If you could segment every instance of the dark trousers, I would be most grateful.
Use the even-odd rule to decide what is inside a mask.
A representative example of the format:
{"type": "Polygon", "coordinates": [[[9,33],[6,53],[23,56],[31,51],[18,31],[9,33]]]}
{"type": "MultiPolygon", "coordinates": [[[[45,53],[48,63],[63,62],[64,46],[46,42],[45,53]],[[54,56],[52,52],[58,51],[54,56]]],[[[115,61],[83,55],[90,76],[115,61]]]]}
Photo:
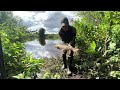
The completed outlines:
{"type": "MultiPolygon", "coordinates": [[[[68,62],[69,64],[68,65],[70,70],[72,70],[73,58],[73,51],[70,51],[68,58],[68,62]]],[[[66,68],[67,68],[67,63],[66,58],[67,50],[64,50],[63,53],[62,57],[63,55],[63,62],[66,68]]]]}

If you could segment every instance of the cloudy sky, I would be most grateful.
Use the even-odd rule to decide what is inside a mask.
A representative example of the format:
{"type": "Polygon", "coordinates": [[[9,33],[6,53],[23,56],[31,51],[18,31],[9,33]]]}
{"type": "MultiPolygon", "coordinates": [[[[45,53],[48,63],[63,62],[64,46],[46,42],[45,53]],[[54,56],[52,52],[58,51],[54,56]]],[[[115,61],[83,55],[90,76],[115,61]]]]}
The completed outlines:
{"type": "Polygon", "coordinates": [[[73,11],[13,11],[13,15],[21,17],[24,21],[24,24],[28,26],[28,29],[32,31],[37,30],[39,30],[39,28],[45,28],[46,30],[45,34],[46,33],[58,33],[60,26],[60,22],[61,20],[64,16],[68,18],[70,22],[71,19],[75,19],[75,15],[73,11]]]}

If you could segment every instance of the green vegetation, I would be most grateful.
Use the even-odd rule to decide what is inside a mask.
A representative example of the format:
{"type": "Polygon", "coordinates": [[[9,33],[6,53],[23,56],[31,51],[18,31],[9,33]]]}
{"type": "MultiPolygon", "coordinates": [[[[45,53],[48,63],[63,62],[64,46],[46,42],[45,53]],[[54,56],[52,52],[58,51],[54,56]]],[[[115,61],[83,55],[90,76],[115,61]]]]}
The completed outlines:
{"type": "Polygon", "coordinates": [[[7,78],[12,78],[12,77],[20,74],[24,75],[24,78],[33,78],[33,74],[38,73],[36,72],[40,72],[39,68],[43,67],[44,61],[43,59],[39,60],[33,59],[31,55],[27,56],[26,55],[24,42],[30,39],[26,38],[29,37],[30,34],[28,33],[27,29],[28,28],[23,25],[22,26],[22,21],[21,19],[17,17],[13,17],[12,13],[10,12],[1,11],[0,14],[0,31],[2,44],[3,52],[3,57],[5,62],[5,66],[7,75],[7,78]]]}
{"type": "Polygon", "coordinates": [[[65,70],[64,71],[61,69],[62,65],[62,59],[60,58],[54,59],[56,58],[50,58],[52,59],[48,59],[50,60],[44,64],[44,68],[43,69],[44,71],[42,76],[41,79],[67,79],[68,77],[65,70]]]}
{"type": "Polygon", "coordinates": [[[51,40],[55,40],[60,39],[60,38],[59,34],[46,34],[46,39],[51,40]]]}
{"type": "Polygon", "coordinates": [[[45,39],[45,29],[43,28],[42,27],[39,31],[39,36],[38,34],[39,38],[39,41],[42,46],[44,46],[46,44],[45,39]]]}
{"type": "Polygon", "coordinates": [[[81,64],[77,66],[79,70],[83,70],[90,78],[109,79],[117,78],[118,80],[120,77],[119,71],[120,69],[120,52],[119,54],[120,46],[120,12],[116,11],[87,11],[83,11],[81,12],[77,12],[77,16],[82,17],[82,19],[80,20],[75,21],[74,25],[77,29],[77,45],[80,49],[80,60],[81,64]]]}
{"type": "MultiPolygon", "coordinates": [[[[80,50],[78,56],[75,56],[74,64],[76,69],[76,73],[80,75],[80,73],[86,77],[87,78],[92,79],[90,78],[101,79],[120,79],[120,27],[120,12],[116,11],[78,11],[80,12],[76,12],[76,16],[80,17],[73,23],[77,30],[76,45],[80,50]]],[[[13,17],[12,13],[11,12],[7,12],[1,11],[0,14],[0,31],[2,43],[3,52],[5,63],[6,70],[7,74],[7,78],[29,79],[32,78],[30,79],[36,78],[36,74],[41,72],[41,69],[43,69],[43,75],[39,78],[46,79],[68,79],[70,78],[66,75],[66,71],[62,71],[61,69],[62,63],[62,59],[60,58],[55,59],[53,58],[50,59],[45,62],[47,60],[41,59],[35,59],[30,55],[26,56],[25,47],[24,42],[31,40],[38,36],[38,34],[36,33],[32,33],[27,31],[27,27],[23,25],[22,24],[22,20],[18,17],[13,17]]],[[[59,38],[59,34],[46,34],[46,39],[55,39],[59,38]]]]}
{"type": "MultiPolygon", "coordinates": [[[[120,12],[116,11],[83,11],[79,12],[76,12],[76,14],[79,18],[75,21],[74,22],[74,26],[76,27],[77,31],[76,45],[80,50],[78,57],[77,55],[74,61],[78,73],[84,75],[84,77],[88,78],[89,79],[120,79],[120,39],[120,12]]],[[[58,77],[61,78],[65,78],[67,79],[69,77],[61,77],[65,75],[61,75],[61,72],[58,73],[59,70],[50,73],[51,70],[50,69],[47,73],[47,79],[49,76],[49,78],[56,73],[61,76],[58,77]]],[[[54,69],[57,67],[62,67],[56,63],[52,64],[57,66],[54,69]]]]}
{"type": "MultiPolygon", "coordinates": [[[[60,38],[59,34],[45,34],[45,31],[47,31],[43,28],[39,28],[41,29],[37,32],[35,32],[33,33],[32,31],[31,36],[31,37],[35,38],[39,38],[40,40],[40,37],[42,41],[44,39],[51,40],[55,40],[60,39],[60,38]]],[[[29,36],[30,36],[30,35],[29,34],[29,36]]]]}

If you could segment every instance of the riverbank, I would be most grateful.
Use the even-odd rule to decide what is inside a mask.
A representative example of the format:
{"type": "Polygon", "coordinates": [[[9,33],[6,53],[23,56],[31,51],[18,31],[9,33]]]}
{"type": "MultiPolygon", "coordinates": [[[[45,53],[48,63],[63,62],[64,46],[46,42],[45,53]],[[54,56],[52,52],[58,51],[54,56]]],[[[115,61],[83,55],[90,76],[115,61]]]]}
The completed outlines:
{"type": "Polygon", "coordinates": [[[84,74],[84,73],[78,71],[78,68],[77,70],[76,66],[78,63],[76,61],[77,58],[75,56],[74,63],[75,68],[74,71],[73,70],[72,75],[70,76],[67,75],[67,70],[62,70],[61,68],[63,64],[62,60],[63,59],[59,57],[57,58],[51,58],[48,60],[47,61],[44,65],[43,69],[41,70],[43,70],[41,75],[36,78],[39,79],[87,79],[87,78],[84,74]]]}

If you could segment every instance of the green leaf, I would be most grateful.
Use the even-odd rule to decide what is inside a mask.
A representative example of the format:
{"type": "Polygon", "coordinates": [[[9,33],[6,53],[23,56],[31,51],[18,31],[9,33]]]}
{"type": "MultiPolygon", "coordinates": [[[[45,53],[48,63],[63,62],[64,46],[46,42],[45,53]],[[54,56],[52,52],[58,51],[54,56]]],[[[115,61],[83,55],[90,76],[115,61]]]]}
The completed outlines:
{"type": "Polygon", "coordinates": [[[11,76],[14,78],[20,79],[24,79],[24,74],[22,73],[15,76],[11,76]]]}
{"type": "Polygon", "coordinates": [[[30,77],[25,77],[25,79],[33,79],[30,77]]]}
{"type": "Polygon", "coordinates": [[[114,43],[110,42],[109,47],[109,49],[115,50],[116,48],[116,43],[114,43]]]}
{"type": "Polygon", "coordinates": [[[90,46],[86,51],[86,52],[93,53],[97,51],[95,51],[96,47],[96,44],[93,40],[90,46]]]}

